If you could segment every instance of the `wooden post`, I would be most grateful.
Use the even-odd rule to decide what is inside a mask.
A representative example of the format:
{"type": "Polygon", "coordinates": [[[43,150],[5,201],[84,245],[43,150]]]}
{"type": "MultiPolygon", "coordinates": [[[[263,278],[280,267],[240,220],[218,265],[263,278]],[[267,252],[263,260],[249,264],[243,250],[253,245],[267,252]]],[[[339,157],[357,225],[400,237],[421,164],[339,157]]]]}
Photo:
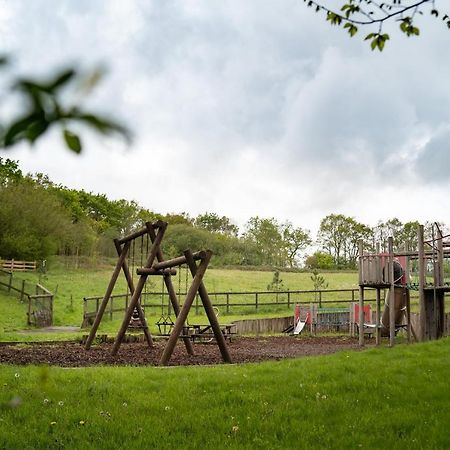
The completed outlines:
{"type": "Polygon", "coordinates": [[[412,331],[411,322],[411,316],[410,297],[410,293],[408,288],[403,288],[405,289],[406,301],[406,309],[407,329],[407,342],[411,344],[411,335],[412,331]]]}
{"type": "Polygon", "coordinates": [[[376,325],[376,345],[379,346],[381,342],[381,327],[380,320],[381,300],[381,293],[380,288],[376,288],[376,321],[375,319],[376,325]]]}
{"type": "MultiPolygon", "coordinates": [[[[180,307],[176,293],[172,281],[170,274],[168,274],[163,276],[164,282],[167,289],[170,301],[176,317],[178,317],[181,308],[180,307]]],[[[194,351],[191,340],[187,335],[187,328],[183,328],[183,339],[186,349],[186,350],[189,355],[194,355],[194,351]]],[[[153,227],[147,227],[152,243],[156,238],[156,234],[153,227]]],[[[162,252],[159,247],[156,256],[159,263],[164,262],[164,257],[162,252]]]]}
{"type": "Polygon", "coordinates": [[[97,311],[94,323],[91,328],[90,332],[85,344],[85,349],[88,351],[94,339],[110,297],[113,290],[119,274],[121,270],[129,249],[130,242],[126,242],[124,246],[121,253],[108,286],[100,307],[97,311]]]}
{"type": "Polygon", "coordinates": [[[364,286],[363,286],[366,275],[364,272],[364,263],[365,261],[363,253],[363,242],[361,239],[358,244],[359,264],[359,315],[357,319],[358,321],[359,340],[359,344],[361,347],[364,346],[364,286]]]}
{"type": "Polygon", "coordinates": [[[24,280],[22,280],[22,285],[20,295],[20,301],[23,302],[23,298],[25,293],[25,285],[26,281],[24,280]]]}
{"type": "Polygon", "coordinates": [[[290,292],[288,289],[287,296],[287,306],[289,310],[290,308],[290,292]]]}
{"type": "Polygon", "coordinates": [[[228,315],[229,313],[229,306],[230,308],[229,299],[229,293],[226,293],[226,311],[228,315]]]}
{"type": "Polygon", "coordinates": [[[255,293],[255,308],[257,312],[258,310],[258,301],[259,297],[258,293],[255,293]]]}
{"type": "MultiPolygon", "coordinates": [[[[139,302],[137,302],[136,308],[138,312],[139,319],[143,327],[144,336],[145,336],[148,346],[151,347],[153,346],[153,341],[151,335],[149,331],[148,326],[145,315],[139,302]]],[[[135,289],[132,276],[129,269],[127,262],[125,258],[122,264],[122,269],[126,279],[128,287],[130,291],[131,295],[133,295],[135,289]]],[[[119,240],[115,239],[114,244],[119,258],[122,251],[121,243],[120,245],[119,240]]],[[[126,302],[126,306],[125,311],[128,307],[128,291],[127,293],[126,302]]],[[[127,245],[131,245],[131,241],[129,240],[127,245]]],[[[111,306],[112,304],[112,298],[111,300],[111,306]]],[[[111,317],[112,319],[112,312],[111,317]]]]}
{"type": "Polygon", "coordinates": [[[8,288],[8,292],[10,292],[12,285],[13,274],[11,271],[9,274],[9,281],[8,288]]]}
{"type": "Polygon", "coordinates": [[[389,298],[389,320],[390,324],[389,329],[389,345],[392,347],[395,343],[395,302],[394,269],[393,242],[393,237],[388,237],[388,257],[389,279],[390,283],[389,298]]]}
{"type": "MultiPolygon", "coordinates": [[[[114,343],[111,354],[115,356],[119,349],[124,337],[132,316],[134,310],[137,306],[138,310],[142,312],[139,303],[139,299],[146,282],[147,275],[141,275],[136,286],[134,293],[133,293],[121,327],[114,343]]],[[[152,266],[159,248],[167,226],[167,223],[163,222],[158,222],[158,232],[151,248],[150,253],[144,266],[148,268],[152,266]]],[[[153,344],[152,339],[150,345],[151,347],[153,344]]],[[[123,260],[121,266],[123,265],[123,260]]]]}
{"type": "MultiPolygon", "coordinates": [[[[200,296],[201,300],[214,334],[222,356],[223,361],[230,363],[232,362],[225,340],[207,291],[202,280],[200,280],[198,292],[200,296]]],[[[184,253],[189,268],[194,278],[199,269],[197,267],[190,250],[186,250],[184,253]]],[[[212,252],[206,251],[209,255],[208,264],[212,254],[212,252]]]]}
{"type": "Polygon", "coordinates": [[[425,262],[424,239],[424,229],[423,225],[418,225],[418,260],[419,282],[419,305],[420,309],[419,318],[420,329],[418,334],[421,341],[425,340],[427,335],[426,324],[426,315],[425,294],[424,290],[425,286],[425,269],[426,271],[425,262]]]}
{"type": "Polygon", "coordinates": [[[364,286],[360,285],[359,290],[359,316],[358,320],[359,326],[359,346],[363,347],[364,345],[364,286]]]}
{"type": "Polygon", "coordinates": [[[32,324],[31,320],[32,310],[32,298],[30,297],[28,297],[28,322],[27,320],[28,325],[30,325],[32,324]]]}
{"type": "Polygon", "coordinates": [[[179,336],[183,328],[190,310],[195,298],[212,254],[208,254],[200,264],[197,270],[182,307],[175,323],[174,327],[165,347],[160,360],[160,365],[167,365],[167,364],[171,357],[179,336]]]}

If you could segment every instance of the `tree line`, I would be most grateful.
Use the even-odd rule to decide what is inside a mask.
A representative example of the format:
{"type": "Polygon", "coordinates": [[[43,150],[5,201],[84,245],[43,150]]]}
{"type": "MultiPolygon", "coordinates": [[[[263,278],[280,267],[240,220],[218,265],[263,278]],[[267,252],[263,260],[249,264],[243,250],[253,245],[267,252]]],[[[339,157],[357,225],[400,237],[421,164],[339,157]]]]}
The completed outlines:
{"type": "Polygon", "coordinates": [[[161,219],[170,223],[163,244],[163,251],[167,257],[179,256],[186,248],[198,249],[209,248],[215,253],[214,264],[220,266],[260,266],[284,268],[297,268],[304,264],[309,269],[355,268],[359,241],[363,240],[365,249],[373,249],[377,241],[386,247],[388,236],[394,236],[394,245],[398,247],[406,245],[412,250],[416,245],[416,231],[418,222],[403,223],[395,218],[371,228],[350,217],[334,213],[322,219],[317,237],[313,239],[309,230],[295,226],[289,221],[281,222],[274,218],[251,217],[241,231],[229,218],[209,211],[192,218],[186,213],[162,214],[143,208],[134,201],[108,199],[106,195],[72,189],[53,182],[44,174],[23,174],[17,161],[0,158],[0,257],[7,259],[42,260],[54,255],[79,256],[93,257],[98,256],[113,257],[116,253],[111,239],[124,236],[144,226],[145,222],[161,219]],[[318,249],[303,261],[304,253],[312,246],[318,249]]]}

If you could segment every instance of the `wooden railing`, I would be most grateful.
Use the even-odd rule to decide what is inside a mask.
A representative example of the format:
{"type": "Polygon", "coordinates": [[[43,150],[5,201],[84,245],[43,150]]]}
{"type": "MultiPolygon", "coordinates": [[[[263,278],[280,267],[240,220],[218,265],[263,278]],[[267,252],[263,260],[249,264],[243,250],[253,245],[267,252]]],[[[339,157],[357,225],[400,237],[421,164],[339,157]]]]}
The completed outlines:
{"type": "Polygon", "coordinates": [[[36,261],[18,261],[13,259],[11,260],[4,260],[0,259],[0,267],[1,269],[13,272],[16,271],[34,271],[37,269],[37,265],[36,261]]]}
{"type": "MultiPolygon", "coordinates": [[[[334,290],[302,290],[276,291],[226,292],[208,293],[213,306],[219,310],[221,314],[234,314],[254,312],[268,312],[283,309],[291,311],[295,304],[306,304],[315,303],[319,305],[336,305],[358,301],[359,289],[336,289],[334,290]]],[[[147,292],[142,294],[141,305],[147,314],[154,314],[169,315],[173,312],[166,292],[147,292]]],[[[111,296],[105,312],[106,316],[113,320],[115,313],[122,313],[126,310],[130,298],[130,294],[117,294],[111,296]]],[[[102,301],[102,296],[84,297],[83,327],[93,322],[102,301]]],[[[192,309],[198,315],[202,310],[201,299],[197,296],[192,309]]],[[[372,298],[369,294],[365,300],[375,302],[375,292],[372,298]]],[[[186,294],[182,293],[178,294],[181,304],[186,294]]]]}
{"type": "Polygon", "coordinates": [[[15,279],[13,272],[0,269],[0,286],[3,286],[9,292],[13,291],[17,293],[21,302],[27,302],[28,306],[27,311],[27,323],[34,326],[41,327],[51,326],[53,323],[53,294],[43,286],[39,284],[34,284],[22,279],[15,279]]]}

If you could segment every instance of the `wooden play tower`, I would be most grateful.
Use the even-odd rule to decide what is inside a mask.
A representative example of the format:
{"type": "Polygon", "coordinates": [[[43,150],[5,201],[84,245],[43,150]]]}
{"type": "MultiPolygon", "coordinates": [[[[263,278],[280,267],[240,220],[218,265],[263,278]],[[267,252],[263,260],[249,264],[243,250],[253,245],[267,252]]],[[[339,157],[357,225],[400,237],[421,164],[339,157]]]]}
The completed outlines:
{"type": "Polygon", "coordinates": [[[379,244],[375,253],[364,252],[362,241],[359,247],[359,315],[358,319],[359,329],[359,345],[364,346],[364,332],[370,326],[364,323],[364,295],[367,288],[376,289],[376,309],[375,328],[376,344],[380,344],[382,335],[388,336],[390,345],[394,345],[396,332],[401,328],[406,329],[408,343],[413,335],[416,340],[424,341],[442,337],[445,331],[445,294],[450,291],[450,283],[445,281],[445,273],[444,269],[449,267],[448,262],[450,255],[450,242],[446,240],[450,235],[444,236],[438,224],[433,224],[430,239],[424,240],[424,227],[420,225],[417,231],[417,249],[394,252],[392,236],[388,240],[388,247],[387,252],[380,252],[379,244]],[[419,321],[412,327],[410,294],[410,290],[417,290],[419,303],[419,321]],[[381,291],[386,292],[384,310],[381,315],[381,291]]]}

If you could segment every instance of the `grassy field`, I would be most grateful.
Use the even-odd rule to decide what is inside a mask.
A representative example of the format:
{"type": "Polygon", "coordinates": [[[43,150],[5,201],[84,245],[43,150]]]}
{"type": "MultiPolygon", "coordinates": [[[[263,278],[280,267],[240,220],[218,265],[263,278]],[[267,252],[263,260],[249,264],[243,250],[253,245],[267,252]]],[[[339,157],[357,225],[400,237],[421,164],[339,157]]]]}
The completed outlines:
{"type": "MultiPolygon", "coordinates": [[[[69,268],[54,263],[45,274],[33,273],[15,273],[15,279],[25,279],[31,283],[39,282],[56,294],[54,304],[54,325],[80,327],[83,315],[83,297],[99,295],[103,295],[112,273],[113,267],[100,266],[96,269],[77,269],[69,268]]],[[[39,333],[24,334],[20,331],[26,329],[26,304],[19,301],[16,295],[8,295],[4,288],[0,288],[0,340],[13,340],[68,339],[79,337],[80,333],[69,333],[44,335],[39,333]]],[[[273,278],[273,272],[209,269],[205,278],[205,285],[210,293],[227,291],[232,292],[265,291],[273,278]]],[[[292,307],[281,306],[269,308],[261,307],[256,315],[254,309],[244,308],[231,310],[232,315],[227,315],[224,308],[220,309],[219,320],[225,323],[242,318],[282,316],[292,314],[292,307]]],[[[291,273],[280,273],[284,288],[291,290],[307,290],[314,289],[310,273],[291,273]]],[[[329,289],[356,288],[357,274],[353,272],[324,273],[329,289]]],[[[123,314],[117,313],[112,321],[103,321],[99,332],[104,333],[116,333],[123,314]]],[[[155,308],[146,313],[153,333],[157,331],[156,322],[161,315],[161,309],[155,308]]],[[[176,276],[173,280],[176,290],[184,291],[186,285],[185,272],[182,272],[181,277],[176,276]]],[[[155,294],[155,301],[159,305],[161,288],[159,280],[147,289],[155,294]]],[[[126,293],[124,277],[120,276],[114,293],[126,293]]],[[[224,297],[211,295],[213,303],[224,301],[224,297]]],[[[244,297],[240,301],[254,302],[254,296],[244,297]]],[[[205,317],[197,317],[191,321],[203,323],[205,317]]],[[[268,298],[262,301],[273,301],[268,298]]]]}
{"type": "Polygon", "coordinates": [[[448,378],[450,367],[450,342],[448,338],[437,342],[368,350],[361,352],[344,352],[334,355],[251,365],[232,366],[163,368],[103,367],[79,369],[38,367],[0,366],[0,449],[43,449],[64,448],[103,449],[119,448],[197,449],[201,448],[278,449],[290,448],[439,449],[450,448],[450,385],[448,378]]]}

